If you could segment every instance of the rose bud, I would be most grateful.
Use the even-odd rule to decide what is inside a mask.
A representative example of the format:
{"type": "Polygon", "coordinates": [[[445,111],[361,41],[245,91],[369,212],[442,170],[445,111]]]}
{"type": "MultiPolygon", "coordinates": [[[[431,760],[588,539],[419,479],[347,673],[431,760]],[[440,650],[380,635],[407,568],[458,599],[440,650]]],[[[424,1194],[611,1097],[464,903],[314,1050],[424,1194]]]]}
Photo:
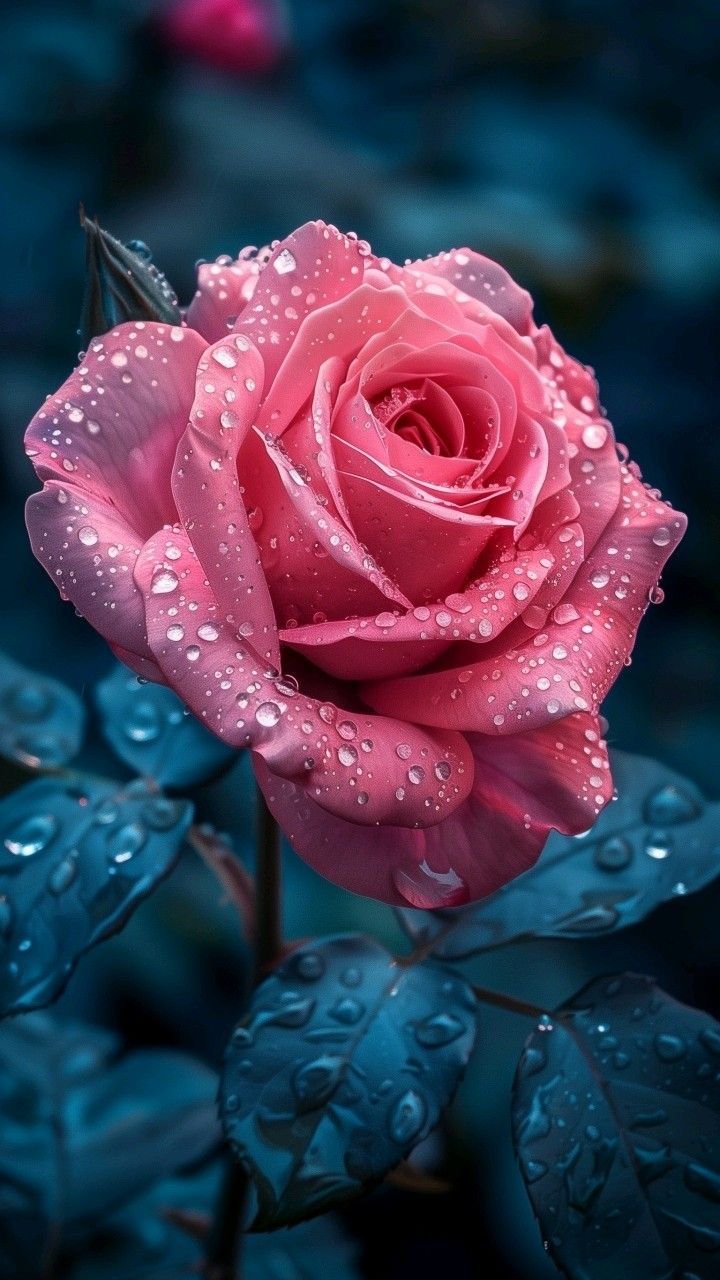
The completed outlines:
{"type": "Polygon", "coordinates": [[[268,805],[298,853],[336,884],[388,902],[425,907],[452,906],[487,895],[534,863],[551,828],[570,835],[588,829],[614,792],[598,708],[633,649],[638,626],[687,522],[644,483],[603,413],[594,377],[533,320],[531,299],[498,264],[466,248],[400,267],[373,255],[368,245],[323,224],[311,222],[266,253],[204,267],[184,327],[145,322],[120,325],[90,345],[81,365],[35,415],[26,442],[44,490],[30,497],[26,516],[34,551],[56,584],[136,673],[170,685],[210,729],[236,748],[248,747],[268,805]]]}
{"type": "Polygon", "coordinates": [[[99,226],[96,220],[88,218],[81,208],[81,223],[86,234],[86,274],[80,331],[81,342],[86,347],[91,339],[124,322],[138,319],[179,323],[181,316],[176,296],[164,275],[152,263],[146,246],[135,240],[126,245],[99,226]]]}

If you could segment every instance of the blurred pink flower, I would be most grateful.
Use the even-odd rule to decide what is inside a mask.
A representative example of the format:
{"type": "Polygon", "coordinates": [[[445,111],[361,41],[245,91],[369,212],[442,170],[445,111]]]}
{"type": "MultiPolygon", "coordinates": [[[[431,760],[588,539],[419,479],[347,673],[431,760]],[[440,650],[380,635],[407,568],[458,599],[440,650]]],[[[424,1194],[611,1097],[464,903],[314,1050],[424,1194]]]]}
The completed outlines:
{"type": "Polygon", "coordinates": [[[286,43],[286,28],[277,0],[174,0],[163,19],[162,26],[167,40],[176,47],[223,71],[244,73],[268,71],[278,62],[286,43]]]}

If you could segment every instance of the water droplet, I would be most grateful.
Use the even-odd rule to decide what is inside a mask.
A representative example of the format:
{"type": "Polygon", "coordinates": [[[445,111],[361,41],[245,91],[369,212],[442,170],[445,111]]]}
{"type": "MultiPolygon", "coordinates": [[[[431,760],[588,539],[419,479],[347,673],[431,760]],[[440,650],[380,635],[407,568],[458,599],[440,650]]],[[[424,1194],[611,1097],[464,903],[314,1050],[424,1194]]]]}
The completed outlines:
{"type": "Polygon", "coordinates": [[[162,831],[171,829],[179,819],[181,810],[179,805],[174,801],[163,795],[154,795],[148,799],[142,808],[142,815],[147,825],[153,829],[162,831]]]}
{"type": "Polygon", "coordinates": [[[607,428],[601,424],[590,424],[583,429],[582,436],[582,440],[586,447],[594,450],[602,448],[606,441],[608,436],[607,428]]]}
{"type": "Polygon", "coordinates": [[[161,719],[155,704],[148,699],[135,699],[131,705],[123,722],[123,732],[130,741],[137,743],[145,743],[153,741],[159,737],[161,730],[161,719]]]}
{"type": "Polygon", "coordinates": [[[312,1110],[326,1103],[335,1091],[341,1079],[346,1062],[345,1057],[323,1055],[299,1067],[292,1077],[292,1089],[302,1111],[312,1110]]]}
{"type": "Polygon", "coordinates": [[[179,581],[177,574],[171,569],[164,567],[160,567],[155,570],[152,576],[151,583],[151,592],[156,595],[161,594],[166,594],[174,591],[178,587],[179,581]]]}
{"type": "Polygon", "coordinates": [[[415,1090],[409,1089],[397,1100],[390,1113],[388,1123],[390,1136],[396,1143],[405,1146],[413,1141],[421,1132],[427,1116],[427,1106],[423,1097],[415,1090]]]}
{"type": "Polygon", "coordinates": [[[337,750],[338,758],[341,764],[347,767],[354,765],[357,761],[358,757],[358,752],[354,747],[348,744],[344,744],[337,750]]]}
{"type": "Polygon", "coordinates": [[[207,623],[199,626],[197,633],[199,638],[208,642],[213,642],[217,640],[219,635],[218,630],[211,624],[207,623]]]}
{"type": "Polygon", "coordinates": [[[68,889],[75,879],[77,874],[77,860],[73,857],[67,857],[57,864],[50,874],[48,882],[48,888],[53,894],[60,895],[68,889]]]}
{"type": "Polygon", "coordinates": [[[283,248],[277,255],[272,264],[278,275],[282,275],[290,273],[295,270],[297,265],[295,257],[287,248],[283,248]]]}
{"type": "Polygon", "coordinates": [[[437,779],[441,781],[445,781],[448,780],[452,772],[452,768],[448,761],[439,761],[434,767],[434,772],[437,779]]]}
{"type": "Polygon", "coordinates": [[[672,841],[665,831],[658,830],[653,832],[649,835],[645,850],[646,854],[650,857],[656,860],[662,860],[668,857],[672,852],[674,846],[672,841]]]}
{"type": "Polygon", "coordinates": [[[683,1040],[679,1037],[672,1034],[660,1033],[654,1037],[653,1045],[658,1056],[663,1062],[673,1062],[678,1060],[684,1056],[686,1052],[686,1046],[683,1040]]]}
{"type": "Polygon", "coordinates": [[[690,821],[698,817],[702,811],[700,803],[685,791],[673,784],[667,784],[650,793],[644,804],[644,816],[648,824],[662,826],[690,821]]]}
{"type": "Polygon", "coordinates": [[[425,772],[422,767],[415,765],[408,770],[407,776],[409,781],[414,785],[418,785],[422,783],[425,777],[425,772]]]}
{"type": "Polygon", "coordinates": [[[312,952],[305,952],[296,958],[294,967],[297,976],[307,981],[315,981],[322,977],[325,971],[325,962],[319,954],[312,952]]]}
{"type": "Polygon", "coordinates": [[[667,546],[671,540],[671,535],[670,531],[667,527],[661,526],[653,531],[652,540],[653,544],[659,547],[667,546]]]}
{"type": "Polygon", "coordinates": [[[623,869],[628,866],[633,856],[633,847],[626,838],[619,836],[609,838],[596,846],[594,853],[595,864],[602,870],[609,871],[615,871],[623,869]]]}
{"type": "Polygon", "coordinates": [[[329,1009],[329,1016],[335,1020],[345,1025],[355,1025],[362,1017],[365,1011],[365,1006],[359,1001],[349,996],[343,996],[329,1009]]]}
{"type": "Polygon", "coordinates": [[[451,1043],[462,1035],[466,1029],[463,1022],[452,1014],[444,1013],[438,1013],[426,1019],[418,1024],[415,1029],[415,1037],[420,1044],[428,1048],[441,1047],[451,1043]]]}
{"type": "Polygon", "coordinates": [[[78,539],[84,546],[91,547],[98,543],[99,537],[96,530],[90,526],[82,526],[78,532],[78,539]]]}
{"type": "Polygon", "coordinates": [[[237,361],[233,352],[227,346],[222,346],[213,350],[211,354],[214,361],[219,365],[228,369],[236,367],[237,361]]]}
{"type": "Polygon", "coordinates": [[[146,832],[144,826],[135,820],[124,824],[115,830],[109,832],[106,838],[106,846],[108,857],[117,864],[122,864],[130,860],[144,846],[146,839],[146,832]]]}
{"type": "Polygon", "coordinates": [[[269,701],[260,704],[255,711],[255,717],[259,724],[269,728],[277,725],[281,717],[281,709],[275,702],[269,701]]]}
{"type": "Polygon", "coordinates": [[[32,856],[44,850],[56,834],[58,827],[57,819],[51,814],[35,814],[24,819],[5,836],[3,841],[5,849],[14,856],[25,857],[32,856]]]}

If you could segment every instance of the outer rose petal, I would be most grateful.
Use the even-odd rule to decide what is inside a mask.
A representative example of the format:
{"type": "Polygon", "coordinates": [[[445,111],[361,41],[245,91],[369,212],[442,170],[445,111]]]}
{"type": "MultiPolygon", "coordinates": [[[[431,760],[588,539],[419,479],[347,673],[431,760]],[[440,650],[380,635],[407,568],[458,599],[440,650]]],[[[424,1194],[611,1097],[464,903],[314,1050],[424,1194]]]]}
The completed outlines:
{"type": "Polygon", "coordinates": [[[255,774],[271,810],[296,851],[322,875],[345,888],[396,905],[411,905],[423,908],[450,907],[487,896],[535,863],[552,827],[568,834],[587,829],[613,792],[605,748],[595,718],[578,714],[552,725],[508,740],[487,739],[474,734],[470,740],[476,764],[473,791],[454,813],[436,826],[417,830],[388,826],[368,828],[326,813],[295,782],[276,776],[259,755],[254,757],[255,774]]]}
{"type": "Polygon", "coordinates": [[[40,479],[55,478],[107,503],[143,539],[176,516],[170,485],[175,451],[193,400],[197,364],[207,343],[192,330],[149,322],[127,323],[93,341],[82,363],[54,396],[49,398],[30,423],[26,436],[26,448],[40,479]]]}
{"type": "Polygon", "coordinates": [[[226,622],[185,533],[181,529],[149,540],[138,559],[134,577],[145,595],[147,640],[166,681],[220,738],[237,747],[252,747],[276,774],[291,779],[331,814],[365,824],[425,825],[441,821],[464,801],[472,785],[474,766],[468,744],[460,734],[424,729],[382,717],[343,711],[302,694],[276,674],[266,669],[226,622]],[[165,553],[169,536],[174,547],[171,559],[165,553]]]}
{"type": "Polygon", "coordinates": [[[220,262],[204,263],[199,266],[197,276],[197,290],[187,310],[186,318],[188,326],[198,332],[209,342],[214,342],[228,335],[228,330],[252,298],[261,269],[261,263],[256,259],[241,258],[228,264],[220,262]]]}
{"type": "Polygon", "coordinates": [[[151,658],[145,642],[144,607],[132,577],[135,560],[147,536],[176,517],[170,484],[174,454],[192,402],[196,364],[206,344],[195,332],[158,324],[127,324],[92,342],[83,363],[33,418],[26,436],[27,451],[46,487],[27,501],[26,518],[33,550],[60,590],[111,644],[126,651],[130,665],[147,672],[151,658]]]}
{"type": "Polygon", "coordinates": [[[56,480],[48,480],[41,491],[31,495],[26,505],[26,520],[33,551],[65,599],[70,599],[78,610],[104,638],[136,657],[151,658],[145,639],[144,605],[133,578],[134,564],[144,542],[111,505],[56,480]]]}

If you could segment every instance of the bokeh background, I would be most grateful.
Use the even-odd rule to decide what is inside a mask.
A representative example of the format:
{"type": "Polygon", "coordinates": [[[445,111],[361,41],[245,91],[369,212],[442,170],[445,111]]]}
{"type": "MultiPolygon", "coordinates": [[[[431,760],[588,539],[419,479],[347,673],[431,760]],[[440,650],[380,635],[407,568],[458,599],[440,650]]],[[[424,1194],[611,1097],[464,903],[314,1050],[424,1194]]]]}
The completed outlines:
{"type": "MultiPolygon", "coordinates": [[[[687,536],[664,577],[666,600],[646,617],[632,663],[606,704],[611,741],[676,765],[717,799],[720,746],[720,584],[718,306],[720,299],[720,101],[717,86],[720,9],[714,0],[658,0],[653,6],[614,0],[206,0],[28,0],[2,9],[4,37],[0,44],[0,532],[2,540],[2,645],[14,656],[86,690],[110,666],[106,648],[58,597],[26,545],[21,506],[32,480],[22,449],[23,427],[42,399],[64,379],[77,354],[84,261],[78,201],[119,238],[145,240],[184,302],[192,296],[195,261],[281,237],[305,219],[320,217],[369,240],[378,252],[400,260],[466,244],[502,261],[535,296],[537,312],[569,350],[596,369],[608,414],[648,478],[691,517],[687,536]]],[[[500,1267],[508,1279],[537,1280],[557,1274],[545,1256],[511,1154],[507,1098],[514,1064],[526,1030],[518,1019],[488,1010],[482,1018],[480,1051],[461,1091],[449,1129],[429,1141],[419,1160],[452,1181],[451,1193],[422,1198],[385,1188],[345,1214],[366,1275],[381,1280],[449,1274],[460,1280],[500,1267]]],[[[231,915],[203,868],[189,857],[123,933],[82,965],[60,1005],[69,1013],[119,1027],[131,1043],[178,1043],[216,1063],[235,1015],[246,957],[231,915]]],[[[720,1014],[720,891],[711,888],[608,942],[530,944],[474,963],[475,979],[548,1003],[568,995],[592,974],[624,967],[654,973],[671,992],[720,1014]]],[[[390,911],[334,891],[287,855],[289,934],[359,927],[400,945],[390,911]]],[[[233,832],[242,852],[252,845],[252,808],[244,765],[199,797],[200,810],[233,832]]]]}

